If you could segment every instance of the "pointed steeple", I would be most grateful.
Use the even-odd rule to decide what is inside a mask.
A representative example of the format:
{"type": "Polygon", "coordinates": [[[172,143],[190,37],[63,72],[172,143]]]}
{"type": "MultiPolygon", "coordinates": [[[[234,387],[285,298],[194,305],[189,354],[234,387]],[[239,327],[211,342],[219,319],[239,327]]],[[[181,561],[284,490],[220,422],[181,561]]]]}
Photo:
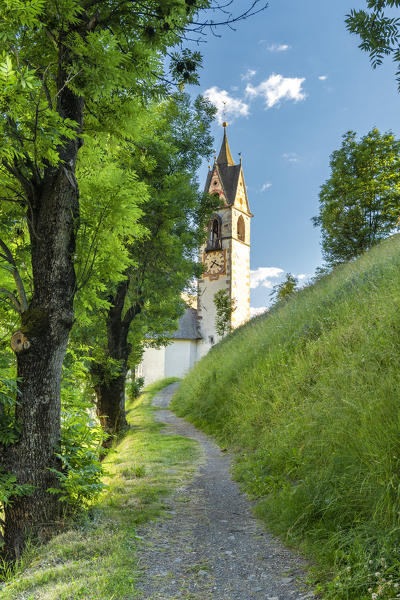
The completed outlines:
{"type": "Polygon", "coordinates": [[[224,131],[224,136],[220,152],[216,161],[217,165],[222,166],[234,166],[235,164],[232,157],[229,146],[226,133],[227,123],[225,122],[223,123],[224,131]]]}

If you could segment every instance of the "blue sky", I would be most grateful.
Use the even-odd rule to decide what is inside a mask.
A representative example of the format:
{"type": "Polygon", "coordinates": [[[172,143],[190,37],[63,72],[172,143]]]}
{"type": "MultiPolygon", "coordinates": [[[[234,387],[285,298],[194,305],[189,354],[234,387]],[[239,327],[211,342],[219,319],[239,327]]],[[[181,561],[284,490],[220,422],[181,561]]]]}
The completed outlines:
{"type": "MultiPolygon", "coordinates": [[[[377,71],[371,68],[368,56],[358,48],[359,39],[347,32],[344,21],[346,14],[353,8],[365,8],[366,2],[354,0],[271,0],[266,11],[237,25],[235,32],[227,28],[219,30],[220,37],[207,36],[207,43],[200,46],[203,57],[203,68],[200,73],[200,87],[191,91],[205,94],[219,106],[225,100],[229,144],[235,161],[241,151],[251,209],[253,213],[251,258],[252,282],[251,306],[258,308],[268,305],[271,286],[280,281],[286,272],[309,277],[322,262],[320,248],[320,232],[312,226],[311,218],[318,213],[318,190],[329,176],[329,156],[341,143],[341,136],[351,128],[362,136],[375,126],[382,131],[390,130],[400,136],[399,108],[400,100],[395,79],[395,69],[389,58],[377,71]]],[[[222,138],[222,128],[217,122],[213,129],[218,151],[222,138]]],[[[250,0],[235,0],[236,7],[247,6],[250,0]]],[[[205,180],[207,165],[200,172],[201,182],[205,180]]]]}

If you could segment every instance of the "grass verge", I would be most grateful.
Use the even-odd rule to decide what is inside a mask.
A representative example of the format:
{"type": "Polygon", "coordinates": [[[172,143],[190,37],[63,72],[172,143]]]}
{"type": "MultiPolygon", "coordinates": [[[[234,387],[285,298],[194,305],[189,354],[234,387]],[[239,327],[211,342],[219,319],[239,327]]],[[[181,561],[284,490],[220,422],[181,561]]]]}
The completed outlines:
{"type": "Polygon", "coordinates": [[[184,380],[173,400],[173,409],[236,452],[236,477],[247,492],[258,499],[257,512],[274,532],[313,557],[316,565],[315,580],[324,600],[367,600],[400,598],[400,235],[395,235],[354,262],[338,267],[334,273],[295,295],[292,299],[264,316],[258,317],[228,336],[205,356],[184,380]]]}
{"type": "Polygon", "coordinates": [[[138,526],[166,512],[165,497],[184,480],[188,478],[199,453],[197,442],[178,436],[161,434],[162,424],[155,422],[151,400],[156,393],[175,379],[167,379],[149,386],[139,398],[128,406],[128,420],[132,427],[117,445],[114,452],[107,458],[107,487],[99,503],[92,512],[91,518],[52,539],[49,543],[39,548],[28,549],[23,557],[15,575],[1,590],[1,600],[122,600],[133,597],[138,574],[137,561],[137,552],[140,539],[137,534],[138,526]]]}

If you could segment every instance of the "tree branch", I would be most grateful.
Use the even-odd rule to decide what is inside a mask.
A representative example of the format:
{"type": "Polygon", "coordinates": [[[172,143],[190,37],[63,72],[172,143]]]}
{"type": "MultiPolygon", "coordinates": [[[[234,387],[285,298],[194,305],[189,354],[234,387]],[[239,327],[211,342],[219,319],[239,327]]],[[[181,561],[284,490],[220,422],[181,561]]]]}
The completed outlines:
{"type": "Polygon", "coordinates": [[[126,313],[122,321],[122,323],[125,328],[129,328],[130,325],[133,320],[137,315],[141,313],[143,306],[143,301],[141,298],[137,303],[129,308],[126,313]]]}
{"type": "Polygon", "coordinates": [[[17,311],[20,314],[22,314],[22,308],[20,303],[16,297],[12,292],[5,288],[0,288],[0,294],[3,294],[9,298],[17,311]]]}
{"type": "Polygon", "coordinates": [[[28,304],[25,290],[23,282],[19,272],[12,254],[8,247],[2,239],[0,239],[0,246],[5,254],[0,254],[0,257],[4,259],[12,267],[11,270],[17,289],[19,301],[15,298],[15,296],[6,290],[2,289],[5,294],[12,300],[15,306],[13,299],[17,300],[17,309],[20,314],[28,310],[28,304]]]}
{"type": "Polygon", "coordinates": [[[22,173],[20,169],[15,160],[14,162],[14,166],[11,166],[8,162],[3,159],[2,162],[3,166],[11,175],[17,179],[25,191],[28,197],[33,195],[33,186],[30,180],[27,179],[22,173]]]}
{"type": "Polygon", "coordinates": [[[97,254],[98,245],[100,240],[99,239],[100,226],[107,215],[107,211],[109,208],[111,203],[111,199],[110,202],[105,205],[99,218],[97,222],[95,231],[90,244],[87,255],[85,264],[82,269],[79,273],[76,278],[76,282],[75,287],[76,291],[80,291],[88,282],[91,276],[97,254]],[[88,268],[88,264],[90,259],[90,254],[93,249],[93,255],[90,266],[88,268]]]}
{"type": "MultiPolygon", "coordinates": [[[[192,21],[191,24],[196,27],[191,31],[200,31],[206,27],[210,27],[210,28],[227,25],[230,26],[234,23],[244,20],[265,10],[268,6],[268,1],[264,2],[260,8],[255,8],[261,0],[253,0],[252,4],[243,12],[236,16],[225,9],[234,2],[228,2],[224,5],[218,4],[204,10],[221,11],[227,15],[226,19],[216,22],[211,20],[201,21],[192,21]]],[[[192,29],[185,29],[190,31],[192,29]]]]}

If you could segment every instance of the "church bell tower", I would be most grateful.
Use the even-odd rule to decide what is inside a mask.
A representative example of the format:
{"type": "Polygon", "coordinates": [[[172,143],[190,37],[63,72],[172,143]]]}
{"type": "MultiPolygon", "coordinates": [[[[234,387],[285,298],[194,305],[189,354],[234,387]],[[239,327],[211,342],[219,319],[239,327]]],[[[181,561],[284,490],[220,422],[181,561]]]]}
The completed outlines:
{"type": "Polygon", "coordinates": [[[231,154],[226,133],[227,123],[223,122],[224,134],[220,152],[208,174],[205,189],[205,193],[218,194],[222,205],[213,215],[208,226],[208,237],[206,242],[200,249],[200,259],[203,263],[204,271],[198,283],[198,309],[199,327],[202,340],[199,349],[199,359],[220,339],[216,331],[216,309],[213,296],[220,290],[225,290],[232,303],[233,309],[231,320],[231,328],[233,329],[245,323],[250,317],[250,224],[252,216],[249,206],[241,160],[236,165],[231,154]]]}

